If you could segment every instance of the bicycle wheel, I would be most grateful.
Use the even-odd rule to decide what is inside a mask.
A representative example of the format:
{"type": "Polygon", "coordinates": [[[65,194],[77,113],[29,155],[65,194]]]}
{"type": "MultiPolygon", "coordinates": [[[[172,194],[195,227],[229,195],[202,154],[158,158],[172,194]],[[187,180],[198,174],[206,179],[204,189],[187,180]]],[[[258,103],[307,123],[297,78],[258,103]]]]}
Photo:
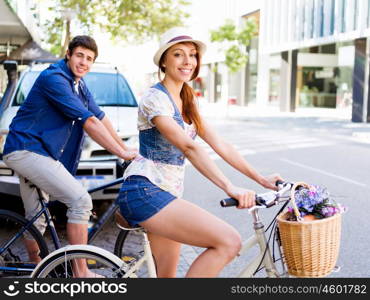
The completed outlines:
{"type": "MultiPolygon", "coordinates": [[[[144,255],[143,242],[143,234],[135,230],[120,230],[120,231],[117,237],[114,249],[114,254],[120,258],[125,262],[129,264],[133,264],[139,261],[144,255]]],[[[149,277],[149,272],[146,263],[143,263],[138,269],[135,273],[137,277],[144,278],[149,277]]]]}
{"type": "MultiPolygon", "coordinates": [[[[20,233],[29,221],[18,214],[11,211],[4,210],[0,210],[0,277],[13,277],[30,275],[36,265],[29,260],[28,254],[23,241],[25,237],[20,233]]],[[[23,233],[33,238],[38,244],[40,251],[40,257],[42,258],[48,255],[48,249],[47,245],[38,229],[32,225],[23,233]]]]}
{"type": "Polygon", "coordinates": [[[117,257],[113,257],[113,254],[101,248],[89,245],[74,245],[72,246],[66,246],[55,251],[50,254],[39,264],[31,275],[31,278],[72,278],[76,265],[73,261],[76,259],[85,259],[87,263],[89,270],[96,274],[104,276],[106,278],[123,278],[125,274],[124,267],[123,269],[124,263],[117,257]]]}

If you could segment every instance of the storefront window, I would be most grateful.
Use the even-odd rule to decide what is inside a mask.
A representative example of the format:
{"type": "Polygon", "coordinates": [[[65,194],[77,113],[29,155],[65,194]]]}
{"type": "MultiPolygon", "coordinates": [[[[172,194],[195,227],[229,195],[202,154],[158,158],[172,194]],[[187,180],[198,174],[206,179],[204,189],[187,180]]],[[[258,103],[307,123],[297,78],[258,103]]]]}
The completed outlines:
{"type": "Polygon", "coordinates": [[[299,100],[298,105],[301,107],[319,107],[336,108],[336,98],[337,86],[335,82],[335,68],[331,67],[303,67],[298,69],[297,76],[301,77],[299,81],[301,84],[299,95],[299,100]]]}
{"type": "Polygon", "coordinates": [[[331,44],[303,49],[298,52],[300,64],[297,68],[297,95],[296,102],[298,107],[317,107],[346,109],[351,107],[352,103],[352,86],[353,76],[354,54],[354,46],[352,42],[331,44]],[[310,56],[307,56],[308,52],[310,56]],[[332,63],[329,62],[331,59],[332,63]]]}

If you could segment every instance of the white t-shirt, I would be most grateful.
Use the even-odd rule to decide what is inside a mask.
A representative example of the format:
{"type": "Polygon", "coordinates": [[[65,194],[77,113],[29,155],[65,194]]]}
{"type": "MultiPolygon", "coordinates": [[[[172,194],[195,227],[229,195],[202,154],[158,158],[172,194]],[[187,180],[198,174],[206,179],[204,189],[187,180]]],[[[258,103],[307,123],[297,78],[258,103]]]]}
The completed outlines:
{"type": "MultiPolygon", "coordinates": [[[[172,165],[159,162],[155,162],[138,155],[129,166],[125,172],[124,177],[125,179],[130,176],[135,175],[143,176],[149,179],[154,184],[177,197],[182,197],[183,191],[185,164],[181,166],[177,165],[172,165]]],[[[138,116],[138,129],[141,130],[149,129],[155,127],[151,120],[157,116],[165,116],[174,117],[175,111],[172,102],[166,93],[156,88],[151,88],[144,93],[144,94],[139,105],[138,116]]],[[[196,135],[195,127],[184,122],[185,132],[193,139],[196,135]]]]}

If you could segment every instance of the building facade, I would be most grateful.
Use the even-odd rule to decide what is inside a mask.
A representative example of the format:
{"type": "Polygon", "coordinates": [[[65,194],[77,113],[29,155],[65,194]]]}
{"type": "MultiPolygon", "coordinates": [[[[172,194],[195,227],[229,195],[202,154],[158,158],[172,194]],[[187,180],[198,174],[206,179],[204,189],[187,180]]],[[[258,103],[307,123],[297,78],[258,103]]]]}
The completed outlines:
{"type": "Polygon", "coordinates": [[[265,0],[261,3],[260,14],[258,52],[258,80],[256,88],[257,103],[279,106],[281,111],[294,111],[302,107],[324,107],[347,113],[348,118],[355,122],[370,122],[369,68],[370,0],[265,0]]]}
{"type": "MultiPolygon", "coordinates": [[[[40,42],[40,38],[37,27],[36,20],[33,14],[36,6],[33,0],[0,0],[0,62],[8,57],[13,52],[25,45],[28,42],[33,41],[39,44],[40,42]]],[[[0,99],[6,87],[7,83],[7,79],[6,72],[1,64],[0,67],[0,99]]]]}

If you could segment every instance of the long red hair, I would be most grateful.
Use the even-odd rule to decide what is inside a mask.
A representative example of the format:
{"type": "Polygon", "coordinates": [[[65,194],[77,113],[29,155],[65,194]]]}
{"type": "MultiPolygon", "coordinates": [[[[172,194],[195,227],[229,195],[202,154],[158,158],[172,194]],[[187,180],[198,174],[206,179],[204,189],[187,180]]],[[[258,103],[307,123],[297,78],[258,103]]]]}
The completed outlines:
{"type": "MultiPolygon", "coordinates": [[[[195,92],[192,87],[190,87],[188,83],[184,82],[180,94],[180,96],[183,102],[183,108],[182,113],[184,121],[188,123],[193,123],[196,129],[198,135],[203,132],[203,127],[201,117],[199,113],[198,106],[196,102],[196,96],[195,92]]],[[[194,71],[190,80],[194,80],[198,76],[200,68],[201,62],[201,55],[199,54],[197,45],[193,43],[196,48],[197,52],[196,53],[197,65],[194,71]]],[[[162,55],[159,62],[158,78],[161,80],[161,72],[165,73],[165,67],[163,67],[163,63],[168,50],[166,50],[162,55]]],[[[184,43],[190,43],[186,42],[184,43]]]]}

